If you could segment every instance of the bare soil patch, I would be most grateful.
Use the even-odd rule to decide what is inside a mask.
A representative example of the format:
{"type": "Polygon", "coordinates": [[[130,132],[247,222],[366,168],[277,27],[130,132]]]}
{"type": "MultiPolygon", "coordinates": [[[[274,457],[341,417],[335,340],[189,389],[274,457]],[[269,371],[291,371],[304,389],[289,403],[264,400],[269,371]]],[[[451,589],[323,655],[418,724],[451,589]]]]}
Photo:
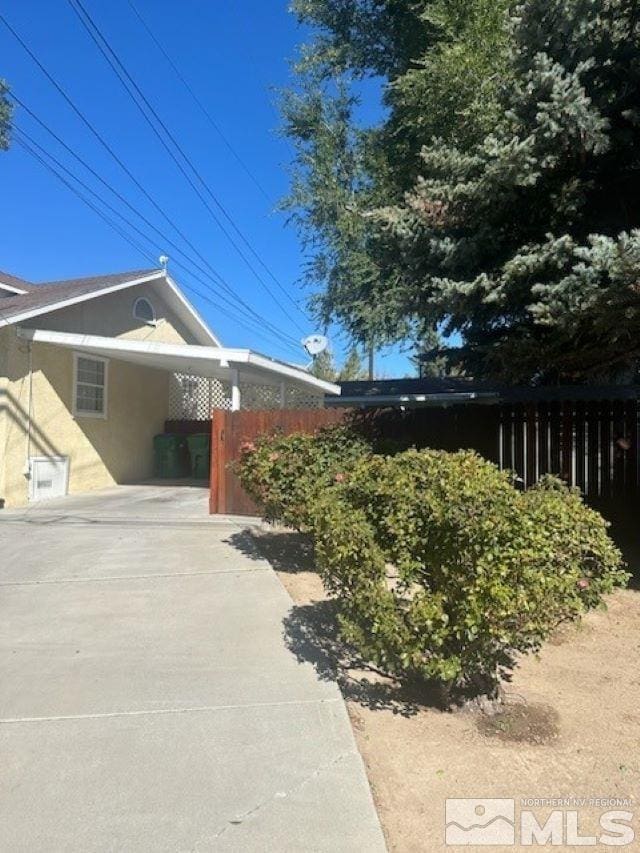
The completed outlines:
{"type": "Polygon", "coordinates": [[[548,705],[537,704],[521,703],[507,703],[495,714],[480,714],[477,718],[478,731],[489,737],[494,737],[506,742],[523,743],[538,745],[550,743],[559,736],[558,715],[554,708],[548,705]]]}
{"type": "MultiPolygon", "coordinates": [[[[563,628],[543,649],[539,656],[522,658],[505,688],[506,706],[490,717],[479,712],[449,713],[438,707],[438,697],[403,687],[354,657],[337,639],[335,604],[326,598],[319,576],[313,570],[313,552],[306,538],[286,532],[266,532],[254,538],[260,553],[270,560],[295,603],[285,625],[286,642],[299,659],[312,662],[323,677],[338,677],[347,703],[358,745],[364,760],[390,851],[401,853],[449,851],[444,842],[445,799],[449,797],[516,798],[516,815],[524,798],[601,797],[632,798],[635,802],[636,846],[622,848],[640,850],[640,590],[625,590],[610,597],[607,611],[590,613],[580,625],[563,628]]],[[[580,808],[580,833],[597,833],[601,807],[589,805],[580,808]]],[[[541,822],[551,809],[533,809],[541,822]]]]}

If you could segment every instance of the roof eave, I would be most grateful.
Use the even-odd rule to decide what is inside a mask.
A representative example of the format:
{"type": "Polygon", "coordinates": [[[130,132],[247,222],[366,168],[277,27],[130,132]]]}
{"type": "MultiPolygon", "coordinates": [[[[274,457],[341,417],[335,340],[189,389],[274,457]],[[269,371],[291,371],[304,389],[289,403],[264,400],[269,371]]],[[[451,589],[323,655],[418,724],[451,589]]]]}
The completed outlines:
{"type": "Polygon", "coordinates": [[[429,394],[417,394],[341,396],[333,398],[328,395],[325,399],[325,404],[330,407],[347,406],[366,408],[371,407],[381,407],[404,406],[410,407],[431,406],[443,406],[464,403],[490,404],[498,402],[500,397],[499,393],[485,392],[453,392],[451,393],[429,394]]]}
{"type": "Polygon", "coordinates": [[[49,313],[102,296],[148,282],[157,280],[165,276],[164,271],[158,271],[152,274],[99,289],[67,298],[62,300],[19,313],[8,317],[0,314],[0,327],[16,325],[38,316],[49,313]]]}
{"type": "Polygon", "coordinates": [[[176,372],[191,372],[197,375],[207,375],[208,366],[213,362],[226,372],[245,367],[249,371],[272,379],[264,384],[290,381],[306,388],[312,388],[321,394],[340,394],[339,386],[319,379],[300,369],[251,350],[181,344],[173,344],[89,335],[19,327],[17,331],[19,337],[26,340],[57,345],[77,351],[85,351],[102,357],[140,361],[141,356],[149,366],[176,372]]]}

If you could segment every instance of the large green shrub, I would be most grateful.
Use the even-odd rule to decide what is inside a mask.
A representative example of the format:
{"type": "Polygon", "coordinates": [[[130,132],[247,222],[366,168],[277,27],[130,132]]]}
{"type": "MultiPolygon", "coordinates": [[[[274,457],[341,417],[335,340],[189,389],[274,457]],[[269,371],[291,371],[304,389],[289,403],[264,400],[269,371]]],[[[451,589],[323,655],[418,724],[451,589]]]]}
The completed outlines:
{"type": "Polygon", "coordinates": [[[313,526],[318,498],[329,487],[338,483],[354,462],[369,453],[369,445],[347,427],[341,425],[319,429],[314,435],[299,433],[288,435],[278,433],[262,436],[253,443],[243,445],[241,458],[236,467],[243,488],[259,506],[266,520],[280,522],[301,531],[310,531],[313,526]]]}
{"type": "Polygon", "coordinates": [[[457,691],[492,692],[498,684],[500,665],[509,666],[515,653],[535,651],[560,622],[573,619],[602,601],[602,595],[627,582],[620,554],[607,535],[607,525],[600,515],[585,506],[577,493],[550,477],[526,494],[514,489],[511,477],[473,452],[408,451],[392,458],[368,457],[357,460],[342,483],[324,493],[317,506],[314,530],[318,562],[326,587],[339,599],[342,634],[364,657],[400,677],[434,679],[457,691]]]}

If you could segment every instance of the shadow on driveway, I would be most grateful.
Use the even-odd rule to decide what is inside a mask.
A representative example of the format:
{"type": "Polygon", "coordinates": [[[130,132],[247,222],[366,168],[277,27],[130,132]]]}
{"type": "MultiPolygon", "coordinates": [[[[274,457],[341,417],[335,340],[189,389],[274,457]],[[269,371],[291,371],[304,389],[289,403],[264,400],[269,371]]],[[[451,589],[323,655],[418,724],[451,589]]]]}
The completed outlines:
{"type": "MultiPolygon", "coordinates": [[[[422,707],[443,707],[442,694],[435,688],[430,688],[426,685],[402,685],[390,676],[364,661],[353,648],[343,642],[339,635],[339,603],[334,599],[325,598],[311,603],[295,604],[283,621],[283,632],[286,645],[299,662],[311,662],[322,681],[337,681],[345,699],[372,710],[386,710],[407,717],[417,714],[422,707]]],[[[317,571],[310,537],[299,533],[286,531],[260,532],[246,530],[231,535],[227,541],[253,559],[266,559],[276,572],[291,575],[317,571]]]]}

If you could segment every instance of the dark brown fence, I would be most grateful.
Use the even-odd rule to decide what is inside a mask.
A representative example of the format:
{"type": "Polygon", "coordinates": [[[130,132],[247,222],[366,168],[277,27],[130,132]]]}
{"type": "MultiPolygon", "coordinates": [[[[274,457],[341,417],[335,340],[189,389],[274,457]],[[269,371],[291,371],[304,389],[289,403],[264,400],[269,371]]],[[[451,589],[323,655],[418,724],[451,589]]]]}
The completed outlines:
{"type": "Polygon", "coordinates": [[[498,443],[500,420],[500,407],[493,405],[456,405],[448,407],[368,409],[353,411],[350,420],[356,429],[373,442],[379,451],[391,453],[410,447],[424,448],[428,447],[450,451],[462,449],[474,449],[483,456],[497,464],[499,460],[498,443]]]}
{"type": "Polygon", "coordinates": [[[214,412],[212,426],[211,513],[254,514],[258,511],[243,491],[229,464],[239,458],[241,444],[262,434],[280,430],[286,434],[297,431],[312,432],[320,427],[349,419],[386,453],[410,446],[457,450],[463,448],[473,449],[503,468],[515,471],[523,487],[530,486],[546,473],[556,474],[570,484],[579,487],[591,503],[611,518],[634,518],[640,507],[640,408],[636,400],[603,401],[517,403],[506,405],[457,405],[447,408],[390,409],[353,411],[346,409],[214,412]]]}
{"type": "Polygon", "coordinates": [[[232,463],[240,458],[241,448],[244,443],[252,441],[262,435],[277,432],[288,434],[295,432],[314,433],[317,429],[343,421],[348,409],[311,409],[307,410],[280,410],[231,412],[219,410],[213,412],[211,450],[210,509],[211,514],[258,515],[258,510],[242,488],[238,478],[233,471],[232,463]]]}
{"type": "Polygon", "coordinates": [[[586,497],[594,502],[636,499],[639,493],[640,475],[638,450],[639,430],[639,408],[636,400],[613,401],[542,403],[527,405],[502,406],[499,436],[499,461],[502,467],[514,469],[521,478],[526,488],[546,473],[557,474],[570,484],[579,487],[586,497]]]}
{"type": "Polygon", "coordinates": [[[590,503],[612,517],[636,513],[640,507],[640,408],[637,400],[540,402],[494,405],[457,405],[447,409],[371,410],[356,416],[363,430],[376,438],[383,450],[387,442],[392,452],[395,446],[431,447],[448,450],[466,448],[473,449],[502,468],[515,471],[522,487],[529,487],[546,473],[558,475],[570,485],[579,487],[590,503]]]}

